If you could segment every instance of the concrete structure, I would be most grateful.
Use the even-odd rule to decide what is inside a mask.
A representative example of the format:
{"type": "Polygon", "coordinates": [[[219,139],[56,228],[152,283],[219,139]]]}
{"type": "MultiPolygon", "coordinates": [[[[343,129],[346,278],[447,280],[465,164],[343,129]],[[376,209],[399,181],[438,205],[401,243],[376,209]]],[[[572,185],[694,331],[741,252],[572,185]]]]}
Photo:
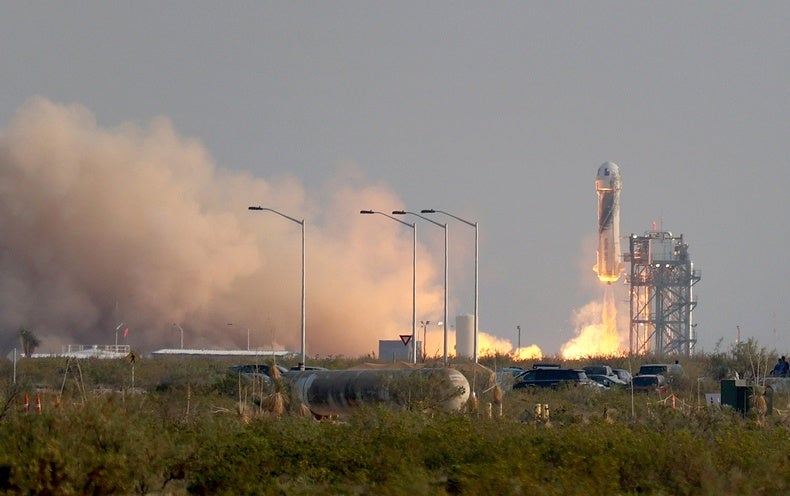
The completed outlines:
{"type": "MultiPolygon", "coordinates": [[[[401,361],[412,362],[413,354],[413,348],[411,339],[408,345],[406,345],[400,340],[379,340],[379,359],[386,361],[401,361]]],[[[416,350],[418,356],[422,357],[422,342],[418,340],[416,350]]]]}

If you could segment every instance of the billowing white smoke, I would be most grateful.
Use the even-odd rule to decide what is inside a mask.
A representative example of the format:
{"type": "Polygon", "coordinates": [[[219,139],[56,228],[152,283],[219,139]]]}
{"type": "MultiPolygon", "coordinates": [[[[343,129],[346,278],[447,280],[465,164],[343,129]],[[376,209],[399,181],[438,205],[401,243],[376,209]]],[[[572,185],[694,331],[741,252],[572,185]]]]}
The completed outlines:
{"type": "MultiPolygon", "coordinates": [[[[307,354],[363,354],[376,351],[378,339],[390,339],[411,329],[411,233],[379,216],[360,216],[359,209],[375,208],[385,211],[404,207],[395,194],[382,185],[368,185],[356,170],[346,170],[316,191],[306,191],[299,180],[289,177],[267,180],[217,168],[201,143],[179,136],[167,118],[157,118],[145,127],[127,123],[111,130],[100,128],[89,111],[80,105],[63,106],[35,97],[19,110],[0,137],[0,332],[9,335],[25,324],[42,340],[41,351],[59,351],[61,344],[113,344],[116,326],[122,322],[130,334],[118,341],[142,350],[178,346],[179,332],[174,323],[183,327],[186,347],[245,347],[249,328],[252,347],[299,349],[301,263],[300,226],[269,212],[248,212],[248,205],[262,205],[307,221],[307,354]]],[[[426,249],[418,247],[418,308],[426,314],[439,314],[442,297],[434,262],[426,249]]]]}

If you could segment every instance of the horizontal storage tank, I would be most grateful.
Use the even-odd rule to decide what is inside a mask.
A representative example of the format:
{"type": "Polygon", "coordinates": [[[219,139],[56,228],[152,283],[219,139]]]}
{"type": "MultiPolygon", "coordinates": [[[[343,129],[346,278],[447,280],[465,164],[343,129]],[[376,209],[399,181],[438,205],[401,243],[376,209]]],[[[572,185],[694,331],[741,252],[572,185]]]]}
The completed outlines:
{"type": "Polygon", "coordinates": [[[460,410],[468,399],[470,392],[469,384],[465,376],[455,369],[445,368],[425,368],[421,369],[379,369],[343,370],[290,371],[283,374],[284,379],[292,383],[296,394],[315,416],[347,415],[359,407],[386,404],[405,406],[410,402],[422,402],[429,406],[455,411],[460,410]]]}

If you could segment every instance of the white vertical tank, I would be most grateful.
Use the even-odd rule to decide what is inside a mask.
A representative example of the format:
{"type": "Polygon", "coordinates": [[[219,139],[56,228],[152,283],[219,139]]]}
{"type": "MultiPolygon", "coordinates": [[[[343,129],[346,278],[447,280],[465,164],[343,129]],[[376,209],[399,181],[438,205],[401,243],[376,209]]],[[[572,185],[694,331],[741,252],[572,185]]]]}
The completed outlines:
{"type": "Polygon", "coordinates": [[[471,358],[473,357],[474,344],[474,315],[467,314],[456,316],[456,356],[471,358]]]}

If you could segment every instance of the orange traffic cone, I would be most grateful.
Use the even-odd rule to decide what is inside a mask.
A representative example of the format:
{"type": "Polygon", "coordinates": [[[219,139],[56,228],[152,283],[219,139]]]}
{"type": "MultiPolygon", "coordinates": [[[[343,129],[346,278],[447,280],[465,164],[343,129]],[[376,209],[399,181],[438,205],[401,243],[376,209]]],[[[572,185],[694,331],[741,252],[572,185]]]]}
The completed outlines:
{"type": "Polygon", "coordinates": [[[26,415],[29,411],[30,405],[29,396],[26,392],[24,395],[24,407],[25,413],[26,415]]]}
{"type": "Polygon", "coordinates": [[[39,415],[42,411],[42,407],[40,395],[39,393],[36,393],[36,410],[39,415]]]}

